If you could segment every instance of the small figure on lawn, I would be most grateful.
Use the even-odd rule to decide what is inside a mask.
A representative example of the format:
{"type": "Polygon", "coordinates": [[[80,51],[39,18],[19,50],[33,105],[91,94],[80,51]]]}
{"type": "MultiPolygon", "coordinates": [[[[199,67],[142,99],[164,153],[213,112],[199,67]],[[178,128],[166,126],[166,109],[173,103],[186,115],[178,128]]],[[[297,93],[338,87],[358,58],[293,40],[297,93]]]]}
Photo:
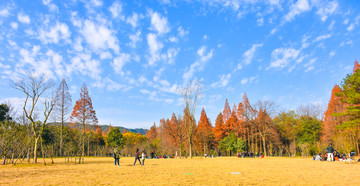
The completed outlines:
{"type": "Polygon", "coordinates": [[[146,156],[145,152],[143,151],[141,155],[142,159],[142,166],[144,166],[144,164],[146,156]]]}
{"type": "Polygon", "coordinates": [[[139,149],[137,149],[135,155],[135,161],[133,165],[134,167],[136,162],[138,160],[141,166],[140,154],[139,149]]]}
{"type": "Polygon", "coordinates": [[[333,153],[335,150],[332,146],[331,142],[329,145],[325,150],[327,154],[327,161],[334,161],[334,157],[333,153]]]}
{"type": "Polygon", "coordinates": [[[120,153],[117,145],[116,148],[114,150],[113,156],[115,160],[115,167],[116,165],[121,166],[119,165],[120,153]]]}

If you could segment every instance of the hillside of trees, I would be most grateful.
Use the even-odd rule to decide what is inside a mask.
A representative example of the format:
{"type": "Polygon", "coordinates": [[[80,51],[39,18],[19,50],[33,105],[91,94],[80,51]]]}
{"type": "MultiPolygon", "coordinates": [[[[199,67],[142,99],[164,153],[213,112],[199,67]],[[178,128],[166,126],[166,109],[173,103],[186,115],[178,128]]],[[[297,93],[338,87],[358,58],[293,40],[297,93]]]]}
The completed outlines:
{"type": "Polygon", "coordinates": [[[132,156],[136,148],[144,150],[149,154],[173,154],[177,152],[179,156],[188,156],[210,154],[217,156],[231,156],[238,152],[250,152],[267,156],[310,156],[324,151],[325,147],[331,143],[340,153],[354,151],[359,155],[360,129],[360,66],[356,60],[352,73],[347,75],[339,85],[334,85],[328,105],[324,112],[320,106],[309,104],[300,106],[294,110],[279,110],[279,106],[269,100],[260,100],[254,103],[250,103],[247,94],[243,94],[241,102],[233,104],[232,109],[226,98],[224,108],[213,121],[207,117],[205,109],[201,109],[201,116],[197,122],[195,118],[197,99],[201,94],[203,86],[198,81],[190,82],[179,91],[184,99],[185,107],[182,113],[173,113],[171,118],[161,118],[158,125],[154,123],[149,130],[139,129],[135,130],[109,126],[100,126],[97,119],[87,87],[82,85],[80,96],[73,107],[71,103],[71,99],[65,79],[60,84],[54,98],[45,98],[45,106],[39,107],[38,100],[54,83],[46,81],[43,76],[37,76],[29,75],[11,86],[23,92],[27,96],[22,114],[13,114],[11,103],[1,104],[0,109],[0,154],[3,159],[3,164],[27,161],[37,163],[37,157],[72,156],[111,156],[114,146],[120,146],[123,156],[132,156]],[[57,123],[49,122],[50,118],[57,123]],[[44,117],[39,117],[39,113],[42,113],[44,117]],[[40,112],[35,108],[42,108],[40,112]],[[70,122],[66,122],[70,118],[70,122]]]}
{"type": "MultiPolygon", "coordinates": [[[[148,129],[138,128],[128,128],[120,126],[116,126],[106,125],[99,124],[98,126],[102,129],[101,130],[108,134],[109,130],[109,129],[114,128],[119,128],[122,133],[126,132],[126,131],[130,132],[137,133],[144,135],[147,133],[148,129]]],[[[58,122],[51,122],[47,124],[49,125],[58,126],[59,126],[62,124],[58,122]]],[[[69,123],[70,122],[64,122],[64,127],[66,127],[70,126],[69,123]]],[[[87,127],[94,127],[91,125],[87,125],[87,127]]],[[[81,126],[76,126],[79,127],[81,126]]]]}

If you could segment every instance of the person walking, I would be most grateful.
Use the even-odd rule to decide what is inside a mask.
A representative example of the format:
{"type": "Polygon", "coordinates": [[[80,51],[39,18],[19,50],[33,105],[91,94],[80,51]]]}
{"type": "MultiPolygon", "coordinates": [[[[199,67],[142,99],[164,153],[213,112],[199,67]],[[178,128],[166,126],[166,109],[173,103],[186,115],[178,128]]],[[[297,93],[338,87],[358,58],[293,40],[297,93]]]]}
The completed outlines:
{"type": "Polygon", "coordinates": [[[138,160],[141,166],[140,154],[139,149],[137,149],[135,155],[135,161],[133,165],[134,167],[136,162],[138,160]]]}
{"type": "Polygon", "coordinates": [[[143,151],[141,155],[142,159],[142,166],[144,166],[144,164],[146,156],[145,152],[143,151]]]}
{"type": "Polygon", "coordinates": [[[115,163],[115,167],[116,165],[121,166],[119,165],[120,153],[118,149],[118,146],[116,146],[116,148],[114,150],[113,157],[114,155],[115,163]]]}
{"type": "Polygon", "coordinates": [[[325,150],[325,151],[327,154],[327,161],[334,161],[334,157],[333,153],[335,150],[332,146],[331,142],[329,145],[325,150]]]}

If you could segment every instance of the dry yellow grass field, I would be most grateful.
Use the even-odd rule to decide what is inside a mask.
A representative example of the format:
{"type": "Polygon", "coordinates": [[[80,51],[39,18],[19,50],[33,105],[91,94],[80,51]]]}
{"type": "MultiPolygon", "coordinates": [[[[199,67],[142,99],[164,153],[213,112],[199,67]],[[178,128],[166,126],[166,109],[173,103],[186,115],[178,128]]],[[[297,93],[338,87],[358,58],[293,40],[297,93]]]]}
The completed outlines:
{"type": "Polygon", "coordinates": [[[29,164],[0,166],[0,185],[111,185],[360,185],[360,163],[347,164],[344,162],[320,162],[314,161],[310,158],[276,158],[270,157],[262,159],[260,158],[239,158],[233,157],[201,158],[197,157],[192,159],[146,159],[145,166],[141,166],[137,163],[134,168],[132,165],[134,157],[120,158],[120,167],[114,167],[113,158],[85,158],[85,164],[64,163],[64,158],[59,158],[55,159],[56,164],[44,166],[40,164],[36,165],[29,164]],[[230,174],[233,172],[239,172],[242,174],[230,174]]]}

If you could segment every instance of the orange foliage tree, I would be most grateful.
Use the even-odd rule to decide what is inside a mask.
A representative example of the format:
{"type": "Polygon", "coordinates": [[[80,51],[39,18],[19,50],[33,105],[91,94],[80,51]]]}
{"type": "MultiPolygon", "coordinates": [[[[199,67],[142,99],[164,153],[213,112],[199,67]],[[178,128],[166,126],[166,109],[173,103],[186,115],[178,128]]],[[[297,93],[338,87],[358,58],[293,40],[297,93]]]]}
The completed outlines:
{"type": "Polygon", "coordinates": [[[341,117],[336,117],[332,115],[333,113],[342,112],[345,110],[345,104],[340,101],[340,97],[336,96],[336,94],[341,92],[340,86],[336,85],[332,88],[332,92],[330,100],[326,111],[324,115],[322,129],[322,135],[321,140],[326,143],[334,142],[333,138],[336,133],[336,127],[341,125],[343,121],[342,121],[341,117]]]}
{"type": "Polygon", "coordinates": [[[215,142],[217,142],[217,143],[222,140],[225,136],[223,129],[224,122],[223,121],[223,116],[221,112],[217,115],[217,117],[215,123],[215,127],[213,129],[213,133],[215,138],[215,142]]]}
{"type": "MultiPolygon", "coordinates": [[[[73,111],[70,117],[70,122],[72,126],[80,126],[82,132],[80,133],[82,134],[81,139],[82,151],[80,157],[85,155],[85,139],[86,125],[94,125],[98,123],[98,120],[96,116],[96,113],[92,105],[92,101],[89,95],[89,93],[86,85],[84,84],[81,89],[80,95],[80,99],[76,101],[76,103],[73,109],[73,111]]],[[[89,146],[88,149],[89,151],[89,146]]]]}
{"type": "Polygon", "coordinates": [[[197,134],[197,138],[201,147],[203,147],[203,151],[202,154],[208,153],[207,152],[207,151],[211,144],[212,138],[212,127],[210,122],[208,118],[204,109],[203,107],[201,114],[200,119],[198,123],[197,134]]]}
{"type": "Polygon", "coordinates": [[[231,110],[227,99],[226,99],[223,112],[223,122],[226,123],[226,122],[231,116],[231,110]]]}

